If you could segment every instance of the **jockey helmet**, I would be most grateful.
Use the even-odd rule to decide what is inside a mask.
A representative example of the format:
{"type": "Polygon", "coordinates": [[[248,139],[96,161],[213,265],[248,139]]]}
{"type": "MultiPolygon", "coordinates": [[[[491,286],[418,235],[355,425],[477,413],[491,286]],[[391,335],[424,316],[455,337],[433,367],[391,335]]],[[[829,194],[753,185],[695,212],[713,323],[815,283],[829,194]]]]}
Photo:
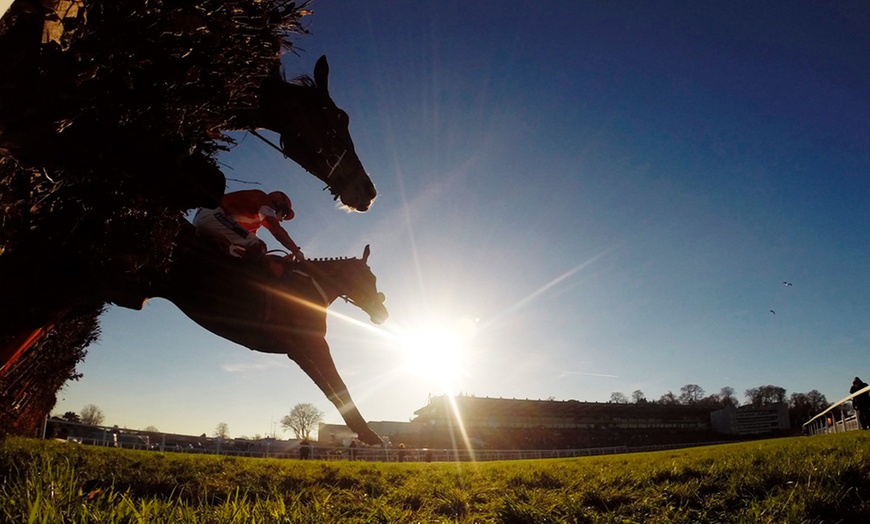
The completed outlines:
{"type": "Polygon", "coordinates": [[[289,197],[284,193],[280,191],[270,192],[268,196],[275,210],[279,215],[283,215],[283,217],[278,217],[284,220],[290,220],[294,218],[295,214],[292,208],[292,203],[289,197]]]}

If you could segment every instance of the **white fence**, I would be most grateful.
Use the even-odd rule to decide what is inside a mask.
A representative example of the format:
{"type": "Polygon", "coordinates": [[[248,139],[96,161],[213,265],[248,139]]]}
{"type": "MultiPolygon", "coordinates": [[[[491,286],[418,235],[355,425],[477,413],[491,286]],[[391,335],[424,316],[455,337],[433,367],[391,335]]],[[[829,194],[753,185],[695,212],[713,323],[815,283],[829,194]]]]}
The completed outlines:
{"type": "Polygon", "coordinates": [[[833,404],[824,411],[815,416],[803,425],[803,432],[808,435],[813,435],[831,433],[838,433],[860,429],[856,413],[852,410],[851,406],[846,406],[847,403],[851,403],[852,399],[858,395],[866,392],[870,392],[870,385],[848,396],[833,404]]]}
{"type": "MultiPolygon", "coordinates": [[[[185,436],[114,428],[90,426],[54,419],[47,421],[43,436],[63,439],[72,443],[164,452],[198,453],[245,457],[295,459],[300,458],[298,442],[270,440],[256,441],[230,440],[223,441],[215,438],[185,436]]],[[[726,443],[730,441],[630,447],[622,446],[576,449],[508,450],[427,449],[386,447],[361,447],[357,448],[322,445],[312,442],[309,458],[317,460],[349,460],[387,462],[461,462],[582,457],[676,449],[726,443]]]]}
{"type": "Polygon", "coordinates": [[[483,449],[477,450],[455,449],[418,449],[412,448],[401,450],[394,448],[359,448],[355,450],[344,448],[313,447],[311,458],[322,460],[351,460],[389,462],[460,462],[543,459],[554,458],[569,458],[667,450],[730,443],[735,441],[658,445],[638,447],[615,446],[611,447],[575,449],[513,450],[495,450],[483,449]]]}
{"type": "MultiPolygon", "coordinates": [[[[659,445],[639,447],[620,446],[600,448],[525,450],[482,450],[409,448],[404,450],[396,448],[364,447],[358,448],[321,446],[312,444],[308,458],[312,460],[341,461],[396,462],[472,462],[585,457],[629,453],[660,451],[729,443],[735,441],[722,441],[685,444],[659,445]]],[[[267,449],[249,450],[241,450],[230,447],[177,448],[163,447],[157,444],[145,446],[125,443],[113,443],[111,439],[107,440],[68,437],[67,441],[85,444],[146,450],[257,458],[299,459],[298,447],[291,451],[271,451],[267,449]]]]}

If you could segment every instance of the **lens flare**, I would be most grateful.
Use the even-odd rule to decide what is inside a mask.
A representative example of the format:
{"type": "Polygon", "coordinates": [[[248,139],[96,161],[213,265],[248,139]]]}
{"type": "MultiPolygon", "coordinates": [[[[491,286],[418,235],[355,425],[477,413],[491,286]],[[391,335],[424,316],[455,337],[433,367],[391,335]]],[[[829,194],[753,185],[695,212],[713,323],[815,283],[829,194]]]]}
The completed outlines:
{"type": "Polygon", "coordinates": [[[398,334],[400,348],[405,360],[406,368],[425,379],[436,383],[442,387],[446,393],[452,393],[456,382],[466,372],[469,345],[476,332],[476,322],[469,319],[461,319],[453,323],[435,321],[431,323],[417,325],[398,334]]]}

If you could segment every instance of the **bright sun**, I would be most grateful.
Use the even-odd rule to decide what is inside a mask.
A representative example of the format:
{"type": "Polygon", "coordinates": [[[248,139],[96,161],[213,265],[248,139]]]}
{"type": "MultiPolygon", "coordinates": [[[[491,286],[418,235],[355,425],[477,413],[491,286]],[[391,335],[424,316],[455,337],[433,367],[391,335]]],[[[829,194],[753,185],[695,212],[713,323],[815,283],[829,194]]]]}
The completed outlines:
{"type": "Polygon", "coordinates": [[[413,372],[427,379],[439,382],[447,388],[464,373],[467,359],[467,351],[476,329],[476,322],[469,319],[462,319],[455,323],[435,323],[418,326],[402,333],[400,337],[401,348],[408,368],[413,372]]]}

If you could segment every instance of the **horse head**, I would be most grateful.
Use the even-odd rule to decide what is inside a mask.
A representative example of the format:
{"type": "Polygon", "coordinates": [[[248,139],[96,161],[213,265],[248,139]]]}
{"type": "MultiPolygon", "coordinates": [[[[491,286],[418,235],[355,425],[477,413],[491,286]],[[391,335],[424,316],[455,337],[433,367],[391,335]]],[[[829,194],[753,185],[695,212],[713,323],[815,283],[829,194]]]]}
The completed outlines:
{"type": "Polygon", "coordinates": [[[378,291],[376,284],[377,279],[367,264],[367,260],[370,254],[370,246],[366,245],[362,258],[349,260],[355,261],[355,271],[349,273],[347,282],[348,288],[345,294],[347,300],[359,307],[369,315],[372,322],[376,324],[381,324],[389,317],[388,312],[384,305],[385,299],[384,293],[378,291]]]}
{"type": "Polygon", "coordinates": [[[368,210],[376,196],[376,190],[357,156],[348,128],[349,116],[333,102],[328,91],[328,65],[326,57],[322,56],[315,65],[314,78],[303,76],[288,83],[278,78],[268,78],[262,85],[260,99],[260,117],[262,126],[281,134],[281,148],[284,154],[325,183],[335,199],[339,199],[346,208],[362,212],[368,210]]]}
{"type": "Polygon", "coordinates": [[[385,299],[384,293],[378,291],[376,283],[377,279],[367,264],[367,260],[370,253],[370,247],[366,245],[362,258],[320,259],[312,259],[305,263],[306,271],[310,272],[323,286],[326,291],[325,299],[329,302],[338,297],[342,297],[367,313],[374,324],[382,324],[388,317],[388,313],[384,305],[385,299]]]}

